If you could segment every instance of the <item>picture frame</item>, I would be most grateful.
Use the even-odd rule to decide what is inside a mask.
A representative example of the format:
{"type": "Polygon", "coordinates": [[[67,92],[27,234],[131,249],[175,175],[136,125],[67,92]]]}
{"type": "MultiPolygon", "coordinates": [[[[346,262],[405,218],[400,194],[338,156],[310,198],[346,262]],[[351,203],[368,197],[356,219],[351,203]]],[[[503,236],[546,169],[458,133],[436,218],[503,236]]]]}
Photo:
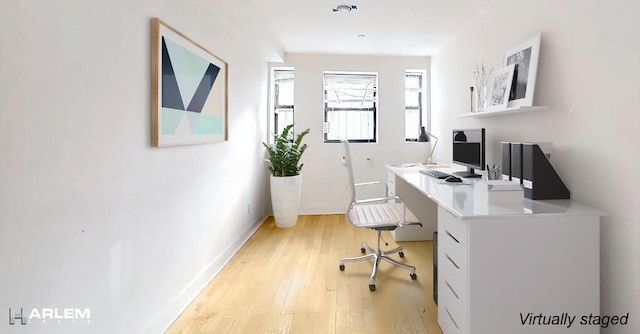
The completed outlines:
{"type": "Polygon", "coordinates": [[[509,98],[508,107],[533,106],[534,93],[535,89],[537,69],[540,49],[541,33],[538,33],[526,41],[505,52],[504,61],[504,66],[515,64],[515,71],[509,98]]]}
{"type": "Polygon", "coordinates": [[[151,66],[151,143],[153,147],[199,144],[223,141],[228,140],[228,64],[223,60],[158,18],[152,18],[151,66]]]}
{"type": "Polygon", "coordinates": [[[503,110],[507,108],[511,91],[515,70],[515,64],[512,64],[495,71],[492,75],[489,81],[489,87],[486,111],[492,111],[503,110]]]}

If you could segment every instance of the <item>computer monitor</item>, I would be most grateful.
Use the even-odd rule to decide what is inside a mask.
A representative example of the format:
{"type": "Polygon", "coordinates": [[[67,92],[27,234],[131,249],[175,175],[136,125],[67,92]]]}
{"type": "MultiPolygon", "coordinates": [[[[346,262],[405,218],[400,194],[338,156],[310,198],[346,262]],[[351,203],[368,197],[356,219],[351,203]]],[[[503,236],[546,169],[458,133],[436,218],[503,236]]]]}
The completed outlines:
{"type": "Polygon", "coordinates": [[[481,177],[481,174],[475,174],[475,169],[484,170],[485,168],[485,128],[479,129],[453,129],[453,163],[467,167],[467,171],[454,172],[453,174],[460,177],[467,178],[481,177]]]}

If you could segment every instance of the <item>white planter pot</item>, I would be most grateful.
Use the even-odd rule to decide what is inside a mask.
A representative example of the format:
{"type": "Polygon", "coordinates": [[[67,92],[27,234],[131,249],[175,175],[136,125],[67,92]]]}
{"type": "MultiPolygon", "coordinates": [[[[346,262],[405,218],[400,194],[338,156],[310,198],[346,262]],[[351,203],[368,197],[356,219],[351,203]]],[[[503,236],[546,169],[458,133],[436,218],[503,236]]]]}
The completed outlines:
{"type": "Polygon", "coordinates": [[[275,220],[277,226],[282,228],[293,227],[297,222],[299,210],[301,193],[301,175],[285,177],[275,177],[271,174],[270,183],[272,207],[275,220]]]}

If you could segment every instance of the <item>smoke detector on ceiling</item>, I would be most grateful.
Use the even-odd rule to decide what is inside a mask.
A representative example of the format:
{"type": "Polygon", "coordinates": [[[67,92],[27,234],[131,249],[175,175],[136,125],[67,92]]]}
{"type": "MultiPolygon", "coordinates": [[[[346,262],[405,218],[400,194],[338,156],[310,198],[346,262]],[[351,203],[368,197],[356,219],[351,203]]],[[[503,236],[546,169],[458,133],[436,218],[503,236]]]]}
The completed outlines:
{"type": "Polygon", "coordinates": [[[345,13],[349,12],[353,10],[357,10],[357,6],[355,5],[341,4],[343,5],[338,5],[337,7],[332,9],[332,10],[335,14],[335,12],[345,13]]]}

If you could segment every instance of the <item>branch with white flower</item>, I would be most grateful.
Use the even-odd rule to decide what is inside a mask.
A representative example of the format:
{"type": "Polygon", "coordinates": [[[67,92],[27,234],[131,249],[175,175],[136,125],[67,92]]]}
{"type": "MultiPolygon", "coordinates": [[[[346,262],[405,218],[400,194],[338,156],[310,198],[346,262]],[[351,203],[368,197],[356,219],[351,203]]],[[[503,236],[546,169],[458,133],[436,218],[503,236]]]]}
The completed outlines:
{"type": "Polygon", "coordinates": [[[477,87],[485,87],[488,83],[489,77],[490,79],[492,72],[498,67],[495,65],[490,68],[483,62],[485,61],[480,61],[480,64],[476,63],[474,68],[471,72],[474,80],[477,87]]]}

